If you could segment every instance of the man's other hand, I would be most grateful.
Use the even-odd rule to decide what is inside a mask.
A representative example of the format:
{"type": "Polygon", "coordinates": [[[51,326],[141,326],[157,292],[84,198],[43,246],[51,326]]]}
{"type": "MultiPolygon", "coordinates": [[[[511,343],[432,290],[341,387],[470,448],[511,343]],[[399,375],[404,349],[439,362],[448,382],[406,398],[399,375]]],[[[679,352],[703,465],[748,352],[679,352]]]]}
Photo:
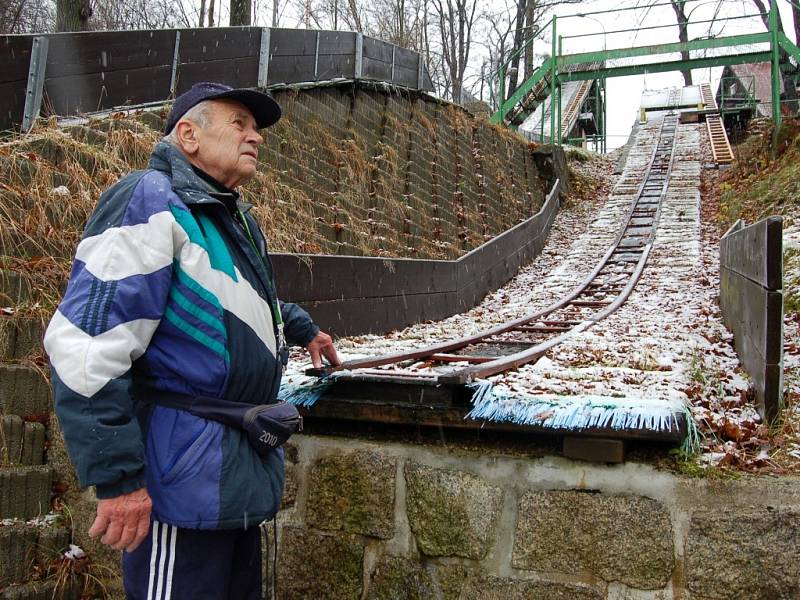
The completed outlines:
{"type": "Polygon", "coordinates": [[[323,365],[322,360],[323,356],[332,366],[339,366],[341,362],[338,356],[331,337],[327,334],[323,332],[319,332],[306,347],[312,361],[313,368],[321,368],[323,365]]]}
{"type": "Polygon", "coordinates": [[[142,488],[128,494],[112,498],[98,500],[97,509],[97,515],[88,533],[91,538],[102,534],[101,542],[117,550],[133,551],[143,540],[147,536],[149,529],[152,504],[146,489],[142,488]]]}

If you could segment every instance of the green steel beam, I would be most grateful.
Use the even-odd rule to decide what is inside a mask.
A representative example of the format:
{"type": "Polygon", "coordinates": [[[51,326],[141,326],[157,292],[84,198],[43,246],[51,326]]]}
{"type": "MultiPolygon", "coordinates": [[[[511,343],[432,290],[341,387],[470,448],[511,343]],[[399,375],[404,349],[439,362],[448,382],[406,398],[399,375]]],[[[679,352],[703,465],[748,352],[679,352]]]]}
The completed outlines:
{"type": "Polygon", "coordinates": [[[777,36],[780,47],[784,49],[788,54],[796,59],[800,64],[800,50],[784,33],[779,31],[777,36]]]}
{"type": "Polygon", "coordinates": [[[559,75],[559,82],[574,81],[601,78],[608,78],[632,75],[684,70],[728,65],[743,64],[757,62],[768,62],[772,59],[769,51],[760,52],[734,55],[691,59],[687,61],[673,61],[640,65],[634,65],[623,67],[615,67],[579,72],[564,72],[559,75]]]}
{"type": "Polygon", "coordinates": [[[521,84],[509,98],[505,102],[500,97],[500,109],[490,118],[490,122],[496,124],[501,123],[508,112],[538,83],[550,72],[551,68],[552,59],[547,59],[531,77],[521,84]]]}
{"type": "MultiPolygon", "coordinates": [[[[557,34],[557,17],[555,14],[552,19],[552,50],[551,55],[553,59],[551,66],[552,71],[551,80],[551,97],[550,124],[550,143],[555,145],[555,107],[556,97],[560,89],[558,82],[557,45],[556,47],[557,34]]],[[[559,144],[560,146],[560,134],[559,136],[559,144]]],[[[560,97],[557,101],[560,102],[560,97]]],[[[560,130],[560,122],[559,127],[560,130]]]]}
{"type": "Polygon", "coordinates": [[[781,124],[780,103],[780,72],[779,61],[778,24],[778,14],[775,0],[771,0],[769,15],[769,31],[771,51],[771,60],[772,116],[774,125],[773,136],[773,152],[774,150],[778,130],[781,124]]]}
{"type": "Polygon", "coordinates": [[[623,58],[689,51],[764,43],[771,43],[771,35],[767,33],[758,33],[707,39],[695,40],[683,43],[679,42],[629,48],[616,49],[559,56],[557,60],[557,66],[562,70],[566,65],[605,61],[623,58]]]}

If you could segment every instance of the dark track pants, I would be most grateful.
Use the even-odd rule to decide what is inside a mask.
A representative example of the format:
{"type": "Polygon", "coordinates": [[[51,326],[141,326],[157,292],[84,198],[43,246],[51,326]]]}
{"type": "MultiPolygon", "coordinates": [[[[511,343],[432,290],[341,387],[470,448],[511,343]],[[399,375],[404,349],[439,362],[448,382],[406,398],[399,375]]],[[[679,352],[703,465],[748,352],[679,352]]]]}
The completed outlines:
{"type": "Polygon", "coordinates": [[[126,597],[131,600],[261,600],[261,538],[259,526],[244,530],[202,530],[184,529],[154,521],[147,537],[134,552],[123,554],[123,578],[126,597]]]}

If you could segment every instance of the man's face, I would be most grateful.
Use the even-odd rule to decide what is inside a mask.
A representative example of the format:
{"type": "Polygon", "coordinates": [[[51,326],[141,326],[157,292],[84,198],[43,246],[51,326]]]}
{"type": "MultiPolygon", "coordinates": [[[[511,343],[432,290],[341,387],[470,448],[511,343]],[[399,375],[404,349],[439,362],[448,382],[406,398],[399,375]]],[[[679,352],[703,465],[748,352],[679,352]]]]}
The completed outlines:
{"type": "Polygon", "coordinates": [[[207,128],[196,128],[197,149],[195,159],[198,166],[228,188],[233,188],[251,179],[256,173],[258,149],[263,140],[258,131],[255,119],[249,109],[237,101],[226,99],[212,101],[213,109],[211,123],[207,128]]]}

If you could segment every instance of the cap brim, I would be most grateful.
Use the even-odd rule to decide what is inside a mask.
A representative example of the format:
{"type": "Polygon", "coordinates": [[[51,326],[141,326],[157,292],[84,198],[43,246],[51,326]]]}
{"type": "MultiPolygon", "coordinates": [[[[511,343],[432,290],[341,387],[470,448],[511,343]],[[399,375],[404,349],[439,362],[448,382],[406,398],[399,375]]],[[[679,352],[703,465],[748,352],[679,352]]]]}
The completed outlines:
{"type": "Polygon", "coordinates": [[[234,89],[217,94],[206,98],[206,100],[217,99],[233,99],[245,105],[252,112],[259,130],[276,124],[281,117],[282,111],[280,106],[270,94],[258,90],[250,89],[234,89]]]}

